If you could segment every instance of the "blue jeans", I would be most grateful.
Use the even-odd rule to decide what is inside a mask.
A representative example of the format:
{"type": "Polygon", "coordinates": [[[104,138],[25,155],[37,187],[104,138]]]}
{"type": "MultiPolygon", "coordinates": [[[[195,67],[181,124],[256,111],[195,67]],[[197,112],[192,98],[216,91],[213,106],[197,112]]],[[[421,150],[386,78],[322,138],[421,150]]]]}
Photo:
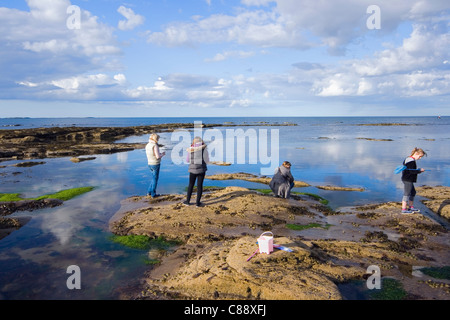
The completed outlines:
{"type": "Polygon", "coordinates": [[[150,173],[151,174],[150,179],[150,185],[149,185],[147,194],[153,197],[156,195],[156,189],[159,177],[160,165],[161,164],[156,164],[158,165],[149,165],[150,173]]]}

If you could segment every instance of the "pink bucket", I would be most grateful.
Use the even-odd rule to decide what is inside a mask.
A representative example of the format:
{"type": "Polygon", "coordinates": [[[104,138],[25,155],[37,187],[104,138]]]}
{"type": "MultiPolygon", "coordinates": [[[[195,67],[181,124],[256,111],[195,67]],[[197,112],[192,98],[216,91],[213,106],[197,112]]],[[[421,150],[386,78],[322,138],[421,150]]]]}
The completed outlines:
{"type": "Polygon", "coordinates": [[[273,251],[273,233],[271,232],[263,232],[258,239],[259,251],[260,253],[264,253],[269,254],[273,251]]]}

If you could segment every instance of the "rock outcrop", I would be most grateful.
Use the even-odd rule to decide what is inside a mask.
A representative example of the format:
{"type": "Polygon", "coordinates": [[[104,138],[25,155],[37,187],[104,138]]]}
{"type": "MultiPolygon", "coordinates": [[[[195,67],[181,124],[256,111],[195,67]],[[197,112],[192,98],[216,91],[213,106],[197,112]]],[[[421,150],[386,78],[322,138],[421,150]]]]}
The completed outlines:
{"type": "MultiPolygon", "coordinates": [[[[137,143],[115,143],[115,141],[131,136],[138,136],[155,132],[168,132],[181,128],[192,128],[194,124],[184,123],[173,123],[168,124],[126,127],[55,127],[45,128],[0,130],[0,161],[22,159],[39,159],[61,157],[74,157],[86,155],[103,154],[108,154],[145,148],[145,144],[137,143]]],[[[204,124],[203,127],[210,127],[219,125],[208,125],[204,124]]]]}
{"type": "Polygon", "coordinates": [[[445,218],[450,220],[450,187],[444,186],[428,187],[430,186],[423,186],[416,188],[419,195],[427,198],[430,200],[423,200],[424,204],[428,207],[434,212],[444,217],[445,218]]]}
{"type": "Polygon", "coordinates": [[[445,299],[449,293],[444,284],[440,289],[433,289],[420,279],[412,276],[413,266],[445,266],[450,259],[447,229],[421,214],[401,215],[401,203],[393,203],[351,208],[336,212],[306,196],[294,196],[289,199],[282,199],[243,188],[229,187],[204,193],[204,207],[186,206],[182,204],[184,195],[168,195],[153,199],[146,197],[133,197],[123,201],[122,207],[110,221],[110,230],[117,235],[146,235],[152,238],[181,239],[182,244],[170,252],[160,253],[160,263],[149,271],[144,278],[140,291],[132,299],[223,299],[318,300],[343,299],[338,285],[352,280],[365,281],[368,267],[374,265],[380,268],[383,277],[392,277],[400,280],[411,299],[445,299]],[[257,240],[263,231],[271,231],[274,235],[274,243],[289,248],[292,252],[276,249],[270,254],[253,253],[258,249],[257,240]]]}

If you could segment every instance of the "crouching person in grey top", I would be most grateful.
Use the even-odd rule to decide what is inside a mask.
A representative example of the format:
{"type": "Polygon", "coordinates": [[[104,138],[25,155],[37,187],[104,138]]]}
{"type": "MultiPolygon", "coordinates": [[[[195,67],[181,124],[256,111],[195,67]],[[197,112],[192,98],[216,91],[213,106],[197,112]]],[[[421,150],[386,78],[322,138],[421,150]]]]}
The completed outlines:
{"type": "Polygon", "coordinates": [[[290,168],[291,170],[291,165],[288,161],[284,161],[282,165],[276,169],[275,173],[269,185],[276,197],[286,198],[290,198],[290,192],[294,185],[294,178],[291,173],[290,168]]]}

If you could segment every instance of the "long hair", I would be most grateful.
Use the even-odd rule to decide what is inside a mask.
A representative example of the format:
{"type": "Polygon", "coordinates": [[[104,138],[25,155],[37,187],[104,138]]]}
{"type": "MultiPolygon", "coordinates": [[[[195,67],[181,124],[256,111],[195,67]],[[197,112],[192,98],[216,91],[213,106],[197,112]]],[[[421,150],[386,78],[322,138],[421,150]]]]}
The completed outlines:
{"type": "Polygon", "coordinates": [[[427,154],[423,149],[415,147],[412,151],[410,156],[412,157],[415,153],[424,154],[422,155],[427,156],[427,154]]]}
{"type": "Polygon", "coordinates": [[[193,139],[191,146],[193,146],[197,144],[205,145],[203,144],[205,144],[201,137],[197,136],[193,139]]]}

